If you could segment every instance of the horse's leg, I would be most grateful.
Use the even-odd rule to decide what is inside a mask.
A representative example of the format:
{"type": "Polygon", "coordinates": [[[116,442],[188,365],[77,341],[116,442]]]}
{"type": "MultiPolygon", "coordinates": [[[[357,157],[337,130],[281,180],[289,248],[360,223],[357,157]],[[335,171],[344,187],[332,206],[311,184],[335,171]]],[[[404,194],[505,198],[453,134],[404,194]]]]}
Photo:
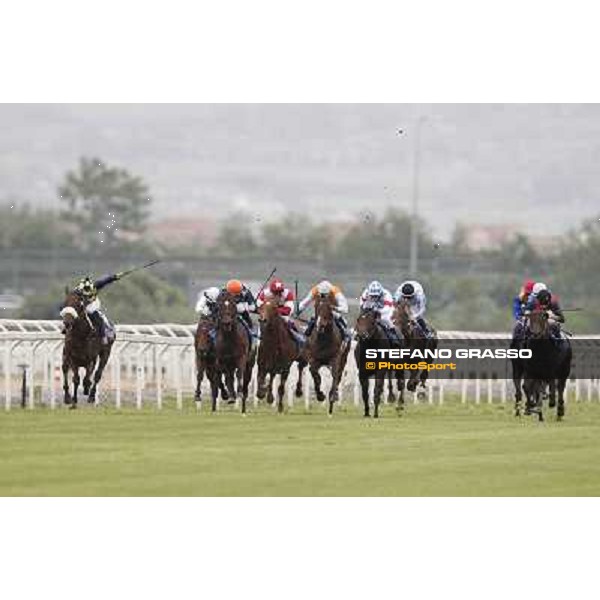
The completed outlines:
{"type": "Polygon", "coordinates": [[[76,408],[77,404],[77,393],[80,382],[79,368],[75,366],[73,373],[73,394],[71,408],[76,408]]]}
{"type": "Polygon", "coordinates": [[[310,366],[310,371],[313,378],[317,400],[322,403],[325,399],[325,395],[321,389],[321,378],[319,370],[319,365],[315,361],[311,361],[310,366]]]}
{"type": "Polygon", "coordinates": [[[256,397],[259,399],[264,399],[267,391],[266,384],[265,379],[266,381],[266,371],[259,366],[257,376],[257,382],[256,397]]]}
{"type": "Polygon", "coordinates": [[[97,367],[94,376],[94,382],[90,391],[88,402],[92,403],[95,402],[97,390],[98,385],[101,380],[104,370],[109,358],[110,354],[110,348],[106,351],[104,351],[100,354],[97,367]]]}
{"type": "Polygon", "coordinates": [[[216,412],[217,405],[217,401],[221,380],[221,374],[219,370],[214,366],[212,366],[208,375],[211,387],[211,411],[216,412]]]}
{"type": "Polygon", "coordinates": [[[557,380],[554,379],[550,380],[548,388],[549,404],[548,403],[549,408],[555,408],[556,406],[556,381],[557,380]]]}
{"type": "Polygon", "coordinates": [[[229,395],[228,399],[228,403],[230,404],[234,403],[236,398],[235,381],[235,368],[228,367],[225,373],[225,381],[227,390],[229,395]]]}
{"type": "Polygon", "coordinates": [[[69,376],[69,367],[67,362],[63,359],[62,369],[63,377],[64,404],[69,405],[72,403],[72,399],[70,395],[68,374],[69,376]]]}
{"type": "Polygon", "coordinates": [[[91,378],[95,367],[96,361],[92,361],[86,365],[85,370],[85,374],[83,380],[83,395],[88,396],[90,392],[91,382],[91,378]]]}
{"type": "Polygon", "coordinates": [[[396,401],[396,397],[394,391],[394,380],[395,378],[394,373],[390,372],[387,377],[388,389],[387,402],[391,404],[395,403],[396,401]]]}
{"type": "Polygon", "coordinates": [[[515,416],[517,417],[521,416],[522,402],[522,394],[521,383],[522,377],[520,365],[515,365],[513,362],[513,382],[515,390],[515,416]]]}
{"type": "Polygon", "coordinates": [[[375,381],[374,398],[374,418],[379,418],[379,406],[381,401],[381,397],[383,393],[385,384],[385,375],[377,376],[375,381]]]}
{"type": "Polygon", "coordinates": [[[370,378],[360,378],[360,382],[362,398],[364,407],[364,417],[369,417],[370,415],[369,394],[369,390],[370,378]]]}
{"type": "Polygon", "coordinates": [[[274,403],[273,385],[276,374],[275,372],[270,372],[268,376],[267,393],[267,403],[270,405],[274,403]]]}
{"type": "Polygon", "coordinates": [[[280,379],[278,389],[278,403],[277,405],[278,413],[282,414],[284,409],[283,406],[283,400],[285,392],[285,387],[289,374],[289,367],[281,372],[280,379]]]}
{"type": "Polygon", "coordinates": [[[565,410],[564,393],[566,385],[567,379],[565,378],[561,378],[556,381],[557,396],[558,394],[557,405],[557,420],[562,420],[565,414],[565,410]]]}
{"type": "Polygon", "coordinates": [[[248,395],[248,391],[250,383],[252,376],[252,362],[248,359],[243,367],[242,393],[242,397],[241,408],[242,414],[246,414],[246,406],[248,395]]]}
{"type": "Polygon", "coordinates": [[[197,359],[197,364],[196,389],[195,392],[195,402],[201,402],[201,386],[204,376],[205,369],[204,363],[201,359],[197,359]]]}
{"type": "Polygon", "coordinates": [[[337,356],[334,360],[331,371],[332,381],[331,388],[329,392],[329,403],[328,412],[330,416],[333,414],[333,407],[334,403],[338,401],[338,390],[339,382],[341,378],[339,360],[337,356]]]}
{"type": "Polygon", "coordinates": [[[228,401],[229,399],[229,393],[227,389],[226,383],[224,382],[223,375],[219,375],[218,382],[218,388],[221,394],[221,396],[224,401],[228,401]]]}
{"type": "Polygon", "coordinates": [[[302,397],[303,393],[303,376],[304,370],[307,364],[304,359],[298,359],[298,379],[296,384],[295,395],[297,398],[302,397]]]}
{"type": "Polygon", "coordinates": [[[399,415],[404,409],[404,391],[405,387],[404,376],[403,371],[398,371],[396,375],[397,385],[399,393],[398,392],[397,407],[397,411],[399,415]]]}

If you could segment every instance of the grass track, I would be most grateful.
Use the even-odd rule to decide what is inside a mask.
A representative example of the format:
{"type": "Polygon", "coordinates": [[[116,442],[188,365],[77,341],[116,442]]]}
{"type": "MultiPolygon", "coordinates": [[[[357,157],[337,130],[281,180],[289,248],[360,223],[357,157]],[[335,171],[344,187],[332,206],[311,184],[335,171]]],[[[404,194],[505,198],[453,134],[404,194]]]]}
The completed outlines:
{"type": "Polygon", "coordinates": [[[463,405],[449,402],[443,406],[409,406],[405,415],[398,419],[391,407],[385,407],[381,420],[365,420],[351,407],[328,420],[320,406],[307,413],[298,407],[280,417],[262,408],[244,417],[226,410],[215,415],[188,410],[141,411],[104,409],[11,411],[0,415],[0,495],[105,496],[130,495],[240,495],[244,496],[383,495],[530,495],[600,495],[600,405],[568,403],[566,421],[557,424],[548,410],[548,422],[539,425],[533,418],[514,419],[510,405],[463,405]]]}

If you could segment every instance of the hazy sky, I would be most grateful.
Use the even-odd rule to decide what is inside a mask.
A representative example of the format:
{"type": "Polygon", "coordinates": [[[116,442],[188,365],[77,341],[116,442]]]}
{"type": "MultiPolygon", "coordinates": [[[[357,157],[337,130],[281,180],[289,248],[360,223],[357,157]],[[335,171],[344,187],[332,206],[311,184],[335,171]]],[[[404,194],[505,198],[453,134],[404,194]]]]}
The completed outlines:
{"type": "Polygon", "coordinates": [[[531,233],[560,232],[600,212],[600,105],[92,105],[0,105],[0,200],[27,201],[34,205],[56,205],[56,189],[65,171],[75,165],[80,155],[97,156],[107,162],[123,166],[146,179],[156,200],[154,219],[169,216],[216,214],[242,207],[268,218],[289,210],[305,211],[316,220],[347,217],[365,208],[377,210],[389,204],[407,209],[411,206],[415,127],[422,116],[421,142],[420,211],[439,235],[448,235],[455,222],[515,223],[531,233]]]}

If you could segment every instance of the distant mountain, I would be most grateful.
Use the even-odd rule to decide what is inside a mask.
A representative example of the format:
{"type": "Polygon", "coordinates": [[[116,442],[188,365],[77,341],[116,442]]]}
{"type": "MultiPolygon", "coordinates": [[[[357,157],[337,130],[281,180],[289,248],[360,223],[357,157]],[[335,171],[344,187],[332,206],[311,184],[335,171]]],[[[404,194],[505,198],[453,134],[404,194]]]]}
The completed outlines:
{"type": "Polygon", "coordinates": [[[36,205],[57,206],[55,190],[66,170],[75,166],[80,155],[97,156],[112,164],[122,165],[148,181],[155,199],[155,218],[208,214],[218,216],[234,208],[246,208],[266,220],[287,210],[304,211],[316,220],[345,217],[364,208],[375,210],[388,204],[411,209],[415,125],[419,117],[425,117],[421,130],[420,212],[441,235],[448,235],[456,221],[515,224],[532,233],[561,232],[600,211],[600,105],[149,105],[0,105],[0,200],[16,199],[36,205]]]}

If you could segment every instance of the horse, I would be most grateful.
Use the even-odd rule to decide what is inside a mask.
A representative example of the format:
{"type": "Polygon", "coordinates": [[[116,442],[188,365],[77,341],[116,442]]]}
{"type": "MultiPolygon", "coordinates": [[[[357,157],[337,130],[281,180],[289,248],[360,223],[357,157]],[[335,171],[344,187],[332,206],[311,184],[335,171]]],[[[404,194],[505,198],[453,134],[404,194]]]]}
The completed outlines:
{"type": "Polygon", "coordinates": [[[562,337],[559,341],[552,339],[547,313],[543,310],[535,310],[529,316],[529,334],[525,339],[522,347],[529,348],[532,352],[532,357],[524,361],[524,382],[523,387],[528,399],[528,403],[531,407],[531,411],[538,414],[539,421],[543,421],[543,393],[547,385],[549,392],[549,408],[557,407],[557,420],[562,420],[565,414],[564,399],[564,392],[571,368],[572,354],[571,344],[568,339],[562,337]]]}
{"type": "Polygon", "coordinates": [[[338,390],[350,348],[350,344],[346,339],[335,321],[334,306],[331,301],[326,298],[317,297],[315,304],[315,325],[307,341],[306,350],[310,371],[314,381],[316,395],[319,402],[325,401],[325,395],[321,389],[321,383],[320,368],[325,367],[330,369],[332,377],[332,384],[329,393],[328,415],[332,415],[334,402],[338,400],[339,394],[338,390]]]}
{"type": "Polygon", "coordinates": [[[215,366],[211,382],[212,404],[212,411],[216,411],[216,401],[222,376],[224,376],[228,394],[232,401],[236,400],[237,394],[241,391],[241,412],[245,415],[248,391],[255,359],[255,350],[252,345],[248,333],[240,322],[237,311],[237,306],[234,296],[226,292],[222,292],[217,300],[216,315],[215,366]],[[237,392],[235,385],[235,377],[237,376],[237,392]]]}
{"type": "MultiPolygon", "coordinates": [[[[366,308],[361,310],[355,325],[355,330],[357,338],[357,343],[355,347],[355,361],[358,366],[360,363],[361,357],[366,346],[375,344],[380,347],[389,347],[390,343],[387,335],[379,322],[379,315],[377,311],[370,308],[366,308]]],[[[374,418],[379,418],[379,407],[384,388],[385,378],[385,371],[377,371],[375,375],[374,398],[374,418]]],[[[364,410],[364,417],[370,417],[369,396],[369,384],[370,378],[363,376],[359,373],[359,379],[361,387],[364,410]]]]}
{"type": "MultiPolygon", "coordinates": [[[[419,325],[411,318],[410,307],[405,302],[399,302],[395,307],[392,319],[395,325],[399,328],[408,347],[411,351],[419,349],[422,353],[425,349],[433,350],[437,349],[438,341],[437,334],[433,328],[431,328],[432,336],[428,339],[419,325]]],[[[406,385],[406,389],[411,392],[415,392],[419,384],[424,390],[429,374],[428,370],[411,369],[409,379],[406,385]]],[[[403,403],[403,394],[404,380],[402,377],[401,384],[400,394],[402,398],[399,402],[403,403]]],[[[429,364],[433,361],[430,357],[418,361],[429,364]]],[[[419,391],[418,397],[422,396],[425,392],[419,391]]]]}
{"type": "Polygon", "coordinates": [[[261,340],[258,352],[257,362],[258,366],[257,385],[257,399],[263,399],[266,395],[268,404],[275,402],[272,388],[275,377],[279,374],[278,399],[277,408],[279,413],[283,413],[283,398],[286,382],[293,362],[298,362],[298,368],[299,374],[295,392],[296,397],[303,396],[302,375],[307,363],[304,349],[299,349],[290,334],[287,323],[279,313],[277,304],[271,301],[267,301],[259,307],[259,322],[261,333],[261,340]],[[265,381],[269,377],[268,383],[265,381]]]}
{"type": "MultiPolygon", "coordinates": [[[[205,375],[210,383],[213,379],[215,365],[214,344],[211,334],[215,326],[213,319],[201,318],[198,323],[195,335],[194,342],[196,362],[197,382],[195,393],[195,402],[201,402],[201,385],[205,375]]],[[[218,382],[222,398],[226,401],[230,398],[221,377],[218,382]]]]}
{"type": "Polygon", "coordinates": [[[94,403],[96,399],[97,388],[110,355],[115,338],[110,339],[107,345],[103,345],[99,334],[95,329],[86,311],[86,305],[82,297],[77,293],[66,290],[66,298],[60,314],[64,325],[65,337],[62,360],[64,403],[74,409],[77,405],[77,393],[80,382],[79,369],[84,367],[83,392],[88,398],[88,403],[94,403]],[[73,395],[70,394],[70,388],[68,379],[69,371],[73,371],[73,395]]]}

